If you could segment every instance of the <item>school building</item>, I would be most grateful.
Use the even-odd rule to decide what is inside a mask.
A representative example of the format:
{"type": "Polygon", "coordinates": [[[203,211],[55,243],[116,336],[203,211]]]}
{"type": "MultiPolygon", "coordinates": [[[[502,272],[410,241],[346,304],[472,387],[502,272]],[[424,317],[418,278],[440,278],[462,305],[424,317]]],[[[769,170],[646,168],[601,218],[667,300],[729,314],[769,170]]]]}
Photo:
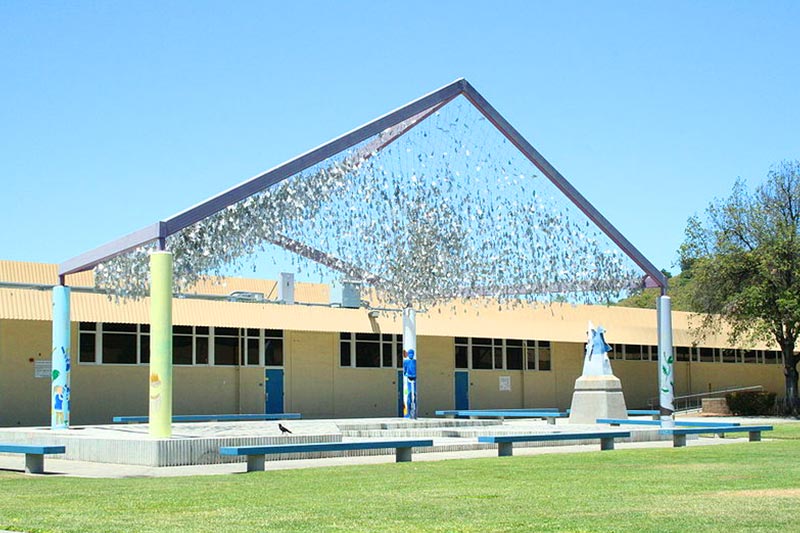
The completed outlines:
{"type": "MultiPolygon", "coordinates": [[[[400,312],[375,311],[365,304],[353,309],[331,301],[331,287],[322,284],[296,283],[294,305],[277,303],[276,281],[228,278],[222,282],[202,284],[191,294],[177,296],[173,303],[174,414],[297,412],[305,418],[396,417],[401,407],[402,326],[400,312]]],[[[582,370],[587,321],[606,327],[614,374],[621,379],[628,408],[642,408],[658,396],[656,311],[602,306],[524,305],[509,309],[460,303],[417,312],[419,416],[433,416],[437,409],[569,407],[575,382],[582,370]]],[[[115,416],[148,414],[149,300],[120,301],[92,291],[92,273],[88,272],[69,277],[72,293],[71,316],[71,413],[73,425],[107,423],[115,416]]],[[[52,285],[58,284],[57,265],[0,261],[0,426],[45,426],[50,424],[50,361],[52,345],[52,285]]],[[[776,346],[731,347],[724,332],[697,341],[690,328],[690,314],[673,311],[676,396],[731,387],[758,385],[780,394],[783,389],[782,357],[776,346]]]]}

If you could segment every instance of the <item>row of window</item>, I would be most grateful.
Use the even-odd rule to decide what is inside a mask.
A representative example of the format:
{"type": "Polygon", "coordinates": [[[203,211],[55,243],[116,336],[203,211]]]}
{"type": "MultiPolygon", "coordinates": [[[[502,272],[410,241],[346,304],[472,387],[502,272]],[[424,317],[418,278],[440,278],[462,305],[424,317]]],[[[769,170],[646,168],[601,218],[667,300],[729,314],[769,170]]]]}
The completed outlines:
{"type": "MultiPolygon", "coordinates": [[[[783,364],[783,357],[781,351],[728,349],[703,347],[674,346],[673,349],[675,361],[684,362],[735,363],[758,364],[783,364]]],[[[658,361],[658,346],[614,344],[607,356],[611,359],[621,360],[658,361]]]]}
{"type": "Polygon", "coordinates": [[[455,367],[459,369],[488,370],[530,370],[549,371],[551,367],[551,350],[550,341],[532,340],[455,337],[455,367]]]}
{"type": "MultiPolygon", "coordinates": [[[[173,326],[173,365],[262,366],[283,366],[283,330],[197,326],[173,326]]],[[[532,340],[455,337],[455,368],[460,369],[487,370],[530,370],[549,371],[551,367],[551,347],[549,341],[532,340]]],[[[79,329],[79,362],[90,364],[148,364],[150,359],[150,326],[146,324],[120,324],[81,322],[79,329]]],[[[402,335],[365,333],[340,333],[340,366],[360,368],[402,368],[402,335]]],[[[778,351],[728,349],[676,346],[674,350],[676,361],[764,364],[783,364],[782,354],[778,351]]],[[[615,344],[608,355],[611,360],[656,361],[658,357],[658,347],[645,345],[615,344]]]]}
{"type": "MultiPolygon", "coordinates": [[[[173,365],[208,365],[229,366],[242,365],[265,366],[283,366],[283,330],[197,326],[173,326],[173,365]]],[[[79,328],[79,362],[90,364],[148,364],[150,360],[150,326],[146,324],[121,324],[81,322],[79,328]]]]}

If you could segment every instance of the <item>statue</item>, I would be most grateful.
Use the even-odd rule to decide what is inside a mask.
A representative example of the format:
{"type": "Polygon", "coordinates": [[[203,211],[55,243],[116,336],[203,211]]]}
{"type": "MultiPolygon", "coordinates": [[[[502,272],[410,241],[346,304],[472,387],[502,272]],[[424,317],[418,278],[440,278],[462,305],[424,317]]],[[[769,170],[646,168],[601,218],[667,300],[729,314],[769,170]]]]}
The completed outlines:
{"type": "Polygon", "coordinates": [[[613,349],[606,342],[604,336],[605,331],[602,326],[594,327],[591,321],[588,324],[588,341],[586,347],[582,376],[613,375],[610,362],[607,353],[613,349]]]}
{"type": "Polygon", "coordinates": [[[572,400],[569,423],[595,424],[597,418],[610,418],[623,419],[627,418],[627,410],[622,390],[621,381],[614,376],[607,354],[612,348],[605,342],[605,329],[601,326],[596,327],[589,321],[587,331],[587,341],[582,374],[576,381],[572,400]]]}
{"type": "Polygon", "coordinates": [[[415,358],[415,349],[409,349],[403,361],[404,391],[405,400],[404,405],[404,415],[406,418],[417,419],[416,392],[416,374],[417,362],[415,358]]]}

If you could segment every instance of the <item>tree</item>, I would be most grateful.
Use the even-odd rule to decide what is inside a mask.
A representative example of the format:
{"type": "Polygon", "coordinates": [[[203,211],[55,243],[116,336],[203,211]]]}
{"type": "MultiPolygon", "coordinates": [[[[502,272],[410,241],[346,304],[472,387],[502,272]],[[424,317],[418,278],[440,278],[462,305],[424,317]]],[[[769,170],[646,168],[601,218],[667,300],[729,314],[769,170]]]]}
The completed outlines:
{"type": "MultiPolygon", "coordinates": [[[[673,276],[667,270],[661,269],[668,281],[668,287],[667,294],[671,299],[671,308],[676,311],[692,311],[691,304],[688,296],[692,279],[690,270],[684,269],[680,274],[673,276]]],[[[661,293],[660,287],[643,289],[628,297],[613,304],[617,306],[639,308],[655,309],[657,300],[661,293]]]]}
{"type": "Polygon", "coordinates": [[[787,405],[796,413],[800,407],[798,396],[798,357],[795,348],[800,332],[800,160],[778,164],[770,170],[765,183],[750,191],[742,180],[737,181],[729,198],[712,202],[706,210],[704,219],[694,215],[688,220],[685,240],[680,249],[681,265],[692,273],[688,296],[692,310],[703,313],[701,330],[711,330],[725,322],[730,328],[732,342],[776,341],[783,354],[787,405]]]}

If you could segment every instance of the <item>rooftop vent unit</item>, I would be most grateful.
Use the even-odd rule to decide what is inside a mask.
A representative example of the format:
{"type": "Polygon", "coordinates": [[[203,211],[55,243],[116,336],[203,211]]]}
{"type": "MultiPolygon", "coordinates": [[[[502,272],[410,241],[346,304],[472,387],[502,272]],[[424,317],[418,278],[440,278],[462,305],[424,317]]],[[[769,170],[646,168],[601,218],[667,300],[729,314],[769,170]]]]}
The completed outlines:
{"type": "Polygon", "coordinates": [[[341,306],[345,308],[359,308],[361,305],[361,282],[359,281],[346,280],[342,282],[342,301],[341,306]]]}
{"type": "Polygon", "coordinates": [[[229,301],[244,302],[264,302],[266,299],[264,294],[259,292],[239,291],[232,291],[228,296],[229,301]]]}
{"type": "Polygon", "coordinates": [[[295,304],[295,288],[294,273],[281,273],[278,288],[278,301],[287,304],[295,304]]]}

